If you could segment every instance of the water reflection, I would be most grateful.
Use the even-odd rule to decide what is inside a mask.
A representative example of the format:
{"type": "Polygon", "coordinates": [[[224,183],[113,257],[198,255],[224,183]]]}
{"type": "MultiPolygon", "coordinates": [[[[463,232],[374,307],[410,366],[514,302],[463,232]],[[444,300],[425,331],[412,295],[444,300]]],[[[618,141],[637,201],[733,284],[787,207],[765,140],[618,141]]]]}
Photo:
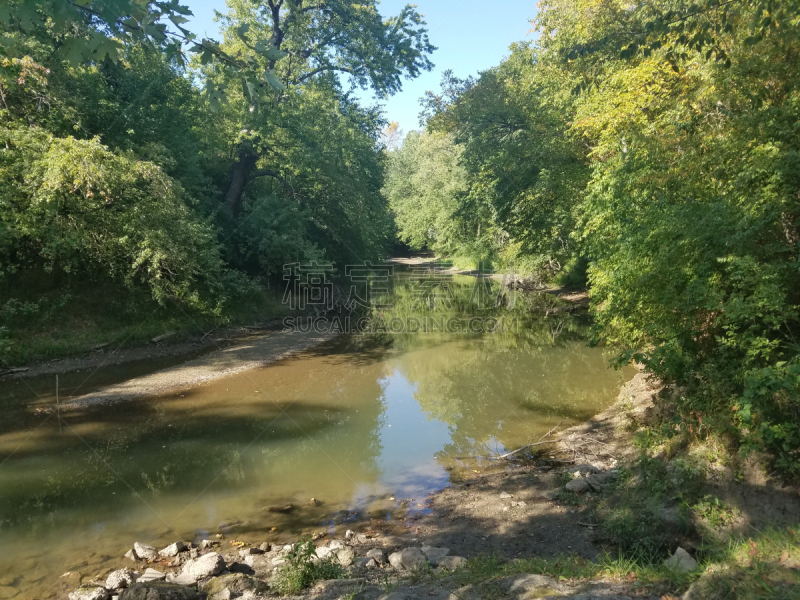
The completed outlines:
{"type": "Polygon", "coordinates": [[[344,337],[293,358],[169,396],[72,413],[62,421],[29,415],[37,404],[15,405],[27,418],[5,422],[0,433],[0,531],[4,552],[0,559],[0,572],[19,572],[12,585],[27,597],[45,598],[56,593],[64,571],[78,571],[85,579],[124,563],[118,558],[135,539],[159,545],[222,531],[253,541],[288,538],[305,529],[345,522],[355,514],[385,517],[420,509],[421,499],[464,469],[480,466],[483,455],[516,448],[537,438],[558,422],[586,419],[611,403],[625,375],[608,369],[602,352],[585,345],[586,320],[569,312],[552,296],[541,294],[511,296],[492,281],[454,276],[449,302],[421,302],[414,282],[406,276],[397,279],[392,295],[396,304],[370,315],[383,321],[422,315],[452,318],[503,317],[517,325],[491,334],[382,332],[344,337]],[[271,512],[269,507],[294,505],[290,513],[271,512]]]}

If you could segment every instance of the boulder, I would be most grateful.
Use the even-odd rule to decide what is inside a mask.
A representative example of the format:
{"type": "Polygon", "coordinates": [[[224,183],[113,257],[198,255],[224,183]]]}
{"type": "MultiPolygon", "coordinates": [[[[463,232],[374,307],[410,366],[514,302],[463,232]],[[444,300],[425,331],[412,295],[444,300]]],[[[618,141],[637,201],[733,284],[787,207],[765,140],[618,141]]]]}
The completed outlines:
{"type": "Polygon", "coordinates": [[[113,572],[109,574],[106,580],[105,587],[110,590],[117,590],[128,587],[137,581],[140,575],[129,568],[125,568],[113,572]]]}
{"type": "Polygon", "coordinates": [[[687,551],[680,547],[678,547],[672,557],[669,558],[664,561],[665,566],[673,570],[681,572],[690,572],[697,568],[698,564],[697,562],[687,551]]]}
{"type": "Polygon", "coordinates": [[[333,553],[333,551],[330,547],[326,546],[323,546],[316,548],[315,552],[318,559],[322,560],[329,559],[333,553]]]}
{"type": "Polygon", "coordinates": [[[154,582],[144,583],[138,582],[123,590],[119,596],[119,600],[199,600],[201,597],[195,589],[167,583],[159,582],[154,582]]]}
{"type": "Polygon", "coordinates": [[[467,564],[467,559],[459,556],[445,556],[438,562],[438,566],[451,571],[455,570],[464,566],[467,564]]]}
{"type": "Polygon", "coordinates": [[[573,479],[566,484],[566,490],[571,492],[578,493],[584,493],[590,489],[590,484],[586,479],[582,478],[573,479]]]}
{"type": "Polygon", "coordinates": [[[377,548],[373,548],[366,553],[366,557],[375,560],[379,564],[384,564],[386,561],[384,554],[382,550],[377,548]]]}
{"type": "Polygon", "coordinates": [[[446,548],[438,548],[430,546],[422,546],[421,550],[425,555],[430,563],[434,565],[438,565],[441,559],[445,558],[449,554],[450,550],[446,548]]]}
{"type": "Polygon", "coordinates": [[[177,541],[161,550],[157,553],[162,557],[167,558],[175,557],[186,549],[186,545],[181,541],[177,541]]]}
{"type": "Polygon", "coordinates": [[[205,578],[211,577],[221,572],[227,566],[222,556],[215,552],[213,552],[189,561],[184,565],[182,573],[195,581],[205,578]]]}
{"type": "Polygon", "coordinates": [[[403,568],[402,559],[402,553],[398,551],[390,554],[388,558],[390,565],[394,568],[399,570],[403,568]]]}
{"type": "Polygon", "coordinates": [[[145,560],[154,561],[158,560],[159,556],[158,551],[155,547],[145,544],[139,542],[135,542],[133,550],[137,558],[141,560],[145,560]]]}
{"type": "Polygon", "coordinates": [[[91,585],[83,585],[78,588],[69,594],[69,600],[109,600],[110,596],[109,591],[102,587],[91,585]]]}
{"type": "Polygon", "coordinates": [[[401,551],[401,562],[404,569],[411,571],[423,568],[427,565],[428,560],[424,552],[420,548],[412,547],[411,548],[407,548],[401,551]]]}

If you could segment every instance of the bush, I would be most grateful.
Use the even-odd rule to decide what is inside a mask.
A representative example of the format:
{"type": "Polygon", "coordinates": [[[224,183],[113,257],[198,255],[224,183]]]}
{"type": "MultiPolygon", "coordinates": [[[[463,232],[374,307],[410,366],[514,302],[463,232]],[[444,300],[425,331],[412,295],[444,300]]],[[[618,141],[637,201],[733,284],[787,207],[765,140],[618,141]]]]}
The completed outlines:
{"type": "Polygon", "coordinates": [[[315,552],[316,548],[312,540],[308,536],[297,543],[287,558],[287,563],[278,570],[272,582],[272,588],[282,595],[294,595],[318,581],[322,580],[343,578],[345,573],[341,566],[329,560],[318,560],[315,552]]]}

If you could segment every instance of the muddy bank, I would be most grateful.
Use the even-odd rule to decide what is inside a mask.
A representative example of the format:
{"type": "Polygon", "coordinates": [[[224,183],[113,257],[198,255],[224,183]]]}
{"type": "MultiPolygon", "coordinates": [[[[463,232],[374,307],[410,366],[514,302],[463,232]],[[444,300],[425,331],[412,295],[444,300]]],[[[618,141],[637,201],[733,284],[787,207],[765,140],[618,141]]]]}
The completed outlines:
{"type": "Polygon", "coordinates": [[[104,388],[100,390],[74,398],[61,404],[61,411],[67,411],[93,404],[109,403],[159,395],[202,384],[264,366],[297,352],[303,351],[332,338],[333,334],[293,332],[275,331],[241,340],[228,347],[214,351],[182,364],[104,388]]]}

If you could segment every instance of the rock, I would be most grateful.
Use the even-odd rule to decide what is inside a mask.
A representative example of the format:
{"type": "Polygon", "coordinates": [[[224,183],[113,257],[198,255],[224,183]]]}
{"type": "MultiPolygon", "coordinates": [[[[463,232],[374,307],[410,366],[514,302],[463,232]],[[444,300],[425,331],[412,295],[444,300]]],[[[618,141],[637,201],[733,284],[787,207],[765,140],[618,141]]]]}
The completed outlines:
{"type": "Polygon", "coordinates": [[[119,600],[199,600],[200,596],[195,589],[167,583],[159,582],[155,582],[143,583],[139,581],[123,591],[119,596],[119,600]]]}
{"type": "Polygon", "coordinates": [[[208,597],[208,600],[232,600],[234,596],[230,590],[226,589],[222,591],[214,594],[208,597]]]}
{"type": "Polygon", "coordinates": [[[355,537],[355,532],[351,530],[347,530],[345,534],[345,538],[346,540],[350,540],[355,537]]]}
{"type": "Polygon", "coordinates": [[[140,575],[129,568],[125,568],[113,572],[109,574],[106,580],[105,587],[110,590],[117,590],[128,587],[137,581],[140,575]]]}
{"type": "Polygon", "coordinates": [[[166,576],[165,574],[149,567],[137,580],[138,583],[147,583],[151,582],[164,580],[166,576]]]}
{"type": "Polygon", "coordinates": [[[373,548],[366,553],[366,557],[375,560],[379,564],[384,564],[386,561],[385,556],[382,550],[377,548],[373,548]]]}
{"type": "Polygon", "coordinates": [[[467,559],[459,556],[446,556],[438,562],[438,566],[452,571],[462,567],[467,564],[467,559]]]}
{"type": "Polygon", "coordinates": [[[224,559],[217,552],[213,552],[189,561],[184,565],[182,573],[195,581],[216,575],[223,570],[226,566],[224,559]]]}
{"type": "Polygon", "coordinates": [[[499,499],[508,499],[512,498],[512,495],[506,492],[502,492],[499,497],[501,498],[499,499]]]}
{"type": "Polygon", "coordinates": [[[600,473],[600,469],[590,464],[581,464],[572,467],[567,470],[568,473],[595,474],[600,473]]]}
{"type": "Polygon", "coordinates": [[[513,502],[511,503],[512,507],[519,508],[523,508],[527,506],[527,504],[523,501],[519,501],[517,502],[513,502]]]}
{"type": "Polygon", "coordinates": [[[345,547],[346,546],[345,542],[344,542],[340,540],[332,540],[332,541],[328,543],[328,547],[332,550],[338,550],[345,547]]]}
{"type": "Polygon", "coordinates": [[[405,593],[397,591],[399,592],[393,592],[380,596],[377,600],[412,600],[411,596],[409,596],[405,593]]]}
{"type": "Polygon", "coordinates": [[[264,550],[260,548],[247,548],[239,550],[239,556],[243,558],[247,556],[264,554],[264,550]]]}
{"type": "Polygon", "coordinates": [[[425,555],[430,563],[434,565],[438,565],[441,559],[445,557],[449,554],[450,550],[446,548],[439,548],[428,546],[422,546],[421,550],[425,555]]]}
{"type": "Polygon", "coordinates": [[[178,334],[174,331],[169,331],[162,334],[151,339],[152,344],[153,343],[159,343],[168,339],[178,334]]]}
{"type": "Polygon", "coordinates": [[[369,539],[367,535],[362,533],[358,533],[360,534],[356,534],[355,539],[354,537],[353,543],[360,544],[365,544],[367,543],[369,539]]]}
{"type": "Polygon", "coordinates": [[[566,484],[566,490],[571,492],[578,493],[584,493],[590,489],[590,484],[586,479],[582,478],[577,478],[570,481],[566,484]]]}
{"type": "Polygon", "coordinates": [[[275,567],[273,560],[263,555],[251,555],[244,558],[244,563],[252,569],[256,577],[268,577],[274,569],[275,567]]]}
{"type": "Polygon", "coordinates": [[[665,566],[671,569],[681,572],[690,572],[697,568],[698,564],[697,562],[687,551],[680,547],[678,547],[672,557],[664,561],[665,566]]]}
{"type": "Polygon", "coordinates": [[[608,483],[615,479],[618,473],[614,471],[610,471],[605,473],[599,473],[590,475],[585,479],[593,490],[599,492],[603,490],[608,483]]]}
{"type": "Polygon", "coordinates": [[[69,600],[109,600],[110,596],[109,592],[103,587],[91,585],[83,585],[78,588],[69,594],[69,600]]]}
{"type": "Polygon", "coordinates": [[[309,502],[309,505],[315,507],[320,506],[321,503],[315,498],[312,497],[309,502]]]}
{"type": "Polygon", "coordinates": [[[323,560],[329,559],[333,553],[333,551],[330,547],[326,546],[323,546],[316,548],[315,552],[318,559],[323,560]]]}
{"type": "Polygon", "coordinates": [[[206,539],[200,541],[198,545],[200,551],[201,550],[205,550],[209,549],[215,545],[219,544],[218,543],[217,541],[206,539]]]}
{"type": "Polygon", "coordinates": [[[137,558],[141,560],[145,560],[154,561],[158,560],[159,556],[158,552],[156,548],[152,546],[135,541],[133,550],[137,558]]]}
{"type": "Polygon", "coordinates": [[[135,562],[138,561],[137,555],[133,549],[131,549],[125,553],[124,558],[126,558],[130,560],[135,562]]]}
{"type": "Polygon", "coordinates": [[[379,568],[379,563],[374,559],[373,558],[369,558],[364,564],[364,568],[371,570],[379,568]]]}
{"type": "Polygon", "coordinates": [[[227,590],[235,594],[243,594],[249,592],[255,594],[262,594],[267,592],[268,586],[263,582],[255,577],[249,575],[237,573],[215,577],[203,583],[199,586],[199,590],[211,596],[227,590]]]}
{"type": "Polygon", "coordinates": [[[413,547],[404,549],[401,553],[401,562],[404,569],[411,571],[423,568],[427,565],[428,560],[423,551],[420,548],[413,547]]]}
{"type": "Polygon", "coordinates": [[[259,546],[259,548],[262,552],[263,553],[270,551],[271,546],[270,545],[269,543],[265,542],[259,546]]]}
{"type": "Polygon", "coordinates": [[[294,505],[290,503],[291,504],[273,506],[267,507],[267,511],[271,513],[275,513],[286,514],[290,513],[295,509],[294,505]]]}
{"type": "Polygon", "coordinates": [[[353,548],[348,546],[344,548],[340,549],[336,552],[336,558],[338,563],[342,566],[346,567],[352,564],[354,559],[355,555],[353,548]]]}
{"type": "Polygon", "coordinates": [[[506,578],[500,581],[501,586],[513,597],[546,597],[552,595],[560,595],[559,593],[562,588],[554,579],[542,575],[532,574],[515,576],[506,578]]]}
{"type": "Polygon", "coordinates": [[[389,555],[388,560],[390,564],[393,568],[398,569],[398,570],[403,568],[402,561],[402,552],[394,552],[389,555]]]}
{"type": "Polygon", "coordinates": [[[186,545],[181,541],[178,541],[170,545],[159,551],[159,555],[166,558],[175,557],[186,549],[186,545]]]}

